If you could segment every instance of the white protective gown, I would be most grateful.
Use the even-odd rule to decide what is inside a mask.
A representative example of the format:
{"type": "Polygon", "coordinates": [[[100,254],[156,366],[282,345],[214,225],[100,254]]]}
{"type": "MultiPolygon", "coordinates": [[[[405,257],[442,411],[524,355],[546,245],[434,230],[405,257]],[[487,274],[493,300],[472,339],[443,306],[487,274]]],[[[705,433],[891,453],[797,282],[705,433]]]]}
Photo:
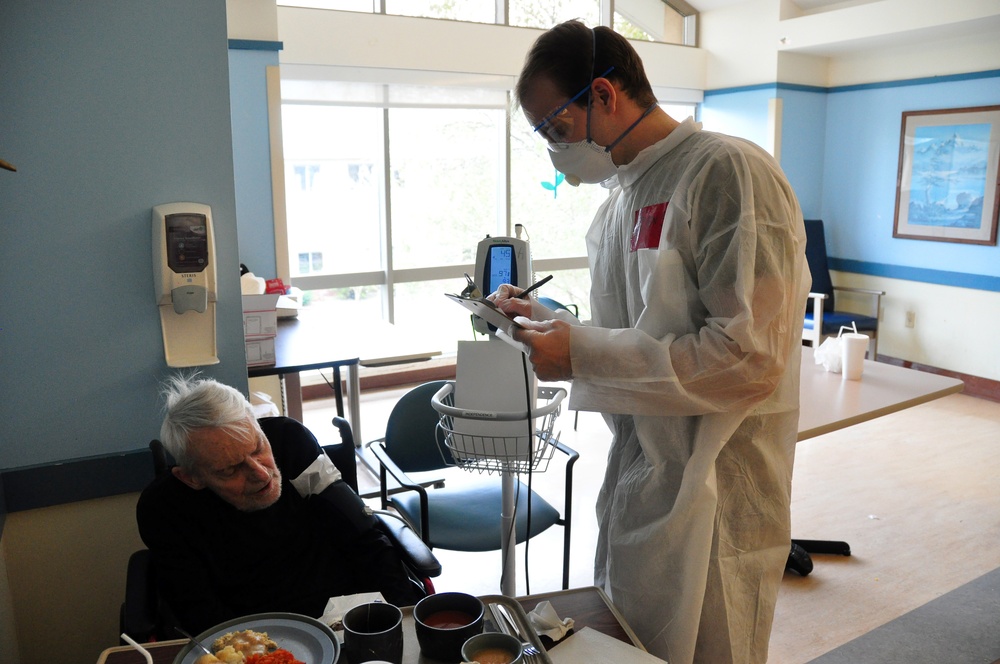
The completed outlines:
{"type": "Polygon", "coordinates": [[[810,279],[804,256],[805,239],[801,211],[791,188],[775,161],[759,147],[740,139],[701,131],[690,119],[618,171],[619,185],[598,212],[587,237],[592,283],[592,326],[572,327],[570,346],[574,379],[569,408],[603,412],[614,436],[597,508],[600,529],[594,575],[649,650],[672,664],[765,662],[774,607],[790,545],[790,484],[797,429],[801,326],[810,279]]]}

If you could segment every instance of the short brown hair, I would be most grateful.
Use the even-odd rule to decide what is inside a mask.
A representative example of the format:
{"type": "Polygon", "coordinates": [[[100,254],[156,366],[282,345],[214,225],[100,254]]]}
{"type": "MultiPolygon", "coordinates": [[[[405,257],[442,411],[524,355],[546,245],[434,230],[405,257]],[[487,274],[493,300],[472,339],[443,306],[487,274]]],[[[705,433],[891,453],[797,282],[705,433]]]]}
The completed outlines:
{"type": "MultiPolygon", "coordinates": [[[[619,88],[640,106],[648,106],[657,102],[637,52],[627,40],[610,28],[601,26],[592,30],[577,19],[559,24],[544,33],[534,43],[527,56],[515,88],[515,97],[519,103],[538,79],[545,78],[552,82],[562,94],[569,98],[587,87],[593,79],[600,76],[610,68],[615,68],[604,76],[617,84],[619,88]]],[[[583,96],[574,103],[582,106],[587,103],[587,98],[583,96]]]]}

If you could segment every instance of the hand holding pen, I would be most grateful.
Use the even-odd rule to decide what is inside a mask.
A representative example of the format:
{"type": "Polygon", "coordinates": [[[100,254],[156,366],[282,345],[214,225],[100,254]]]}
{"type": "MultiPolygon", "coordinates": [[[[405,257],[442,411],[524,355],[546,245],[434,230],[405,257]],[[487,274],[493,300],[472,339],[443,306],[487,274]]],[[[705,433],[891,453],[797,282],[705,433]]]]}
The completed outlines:
{"type": "Polygon", "coordinates": [[[526,299],[529,294],[543,285],[552,279],[554,275],[549,275],[529,286],[515,297],[519,299],[526,299]]]}

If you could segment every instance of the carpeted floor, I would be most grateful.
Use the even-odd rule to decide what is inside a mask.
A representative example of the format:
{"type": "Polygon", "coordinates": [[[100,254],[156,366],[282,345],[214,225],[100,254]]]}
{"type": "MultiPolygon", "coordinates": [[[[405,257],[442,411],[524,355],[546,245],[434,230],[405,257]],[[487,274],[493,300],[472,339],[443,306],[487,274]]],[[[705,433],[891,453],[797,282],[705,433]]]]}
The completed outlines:
{"type": "Polygon", "coordinates": [[[992,663],[1000,659],[1000,568],[984,575],[881,626],[813,660],[813,664],[912,664],[916,662],[967,663],[992,663]]]}

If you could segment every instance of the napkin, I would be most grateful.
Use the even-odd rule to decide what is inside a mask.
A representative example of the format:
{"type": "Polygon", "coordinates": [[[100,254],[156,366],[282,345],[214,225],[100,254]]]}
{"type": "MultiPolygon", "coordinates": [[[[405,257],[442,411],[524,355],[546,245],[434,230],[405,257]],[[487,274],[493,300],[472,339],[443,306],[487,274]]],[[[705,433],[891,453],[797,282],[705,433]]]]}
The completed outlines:
{"type": "Polygon", "coordinates": [[[664,664],[665,661],[620,640],[588,627],[584,627],[548,652],[552,664],[605,664],[609,662],[627,662],[631,664],[664,664]]]}
{"type": "Polygon", "coordinates": [[[319,620],[325,624],[339,630],[344,615],[352,608],[359,605],[374,602],[385,602],[384,597],[378,592],[372,592],[370,593],[361,593],[352,595],[333,597],[329,599],[323,613],[319,620]]]}
{"type": "Polygon", "coordinates": [[[560,619],[549,601],[542,601],[527,616],[532,627],[537,634],[546,636],[557,642],[564,637],[568,631],[573,628],[574,622],[572,618],[560,619]]]}

